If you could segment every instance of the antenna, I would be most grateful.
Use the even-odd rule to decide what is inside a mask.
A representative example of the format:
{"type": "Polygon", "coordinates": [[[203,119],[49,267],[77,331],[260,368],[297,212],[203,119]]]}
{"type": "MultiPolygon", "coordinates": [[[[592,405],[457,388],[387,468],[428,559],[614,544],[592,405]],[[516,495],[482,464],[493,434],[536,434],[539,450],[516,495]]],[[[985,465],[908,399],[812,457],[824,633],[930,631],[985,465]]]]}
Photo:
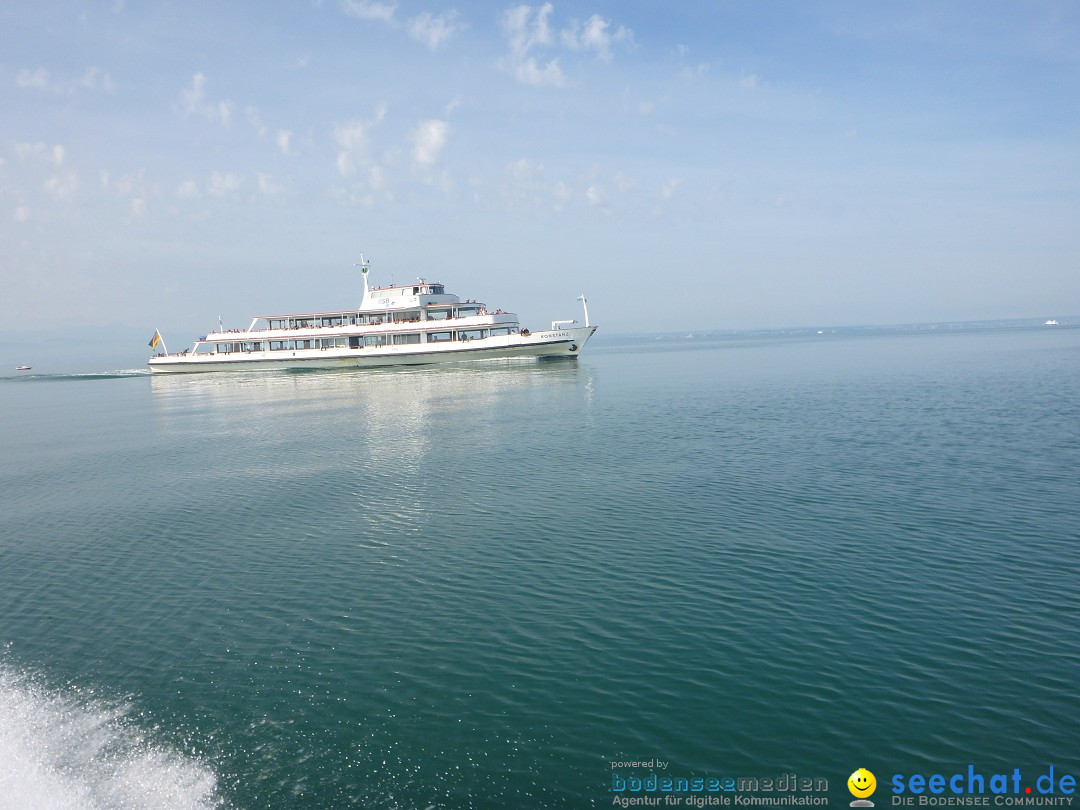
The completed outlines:
{"type": "Polygon", "coordinates": [[[361,252],[360,257],[360,261],[354,264],[354,266],[360,266],[364,287],[364,299],[368,297],[369,288],[368,277],[368,270],[370,263],[361,252]]]}

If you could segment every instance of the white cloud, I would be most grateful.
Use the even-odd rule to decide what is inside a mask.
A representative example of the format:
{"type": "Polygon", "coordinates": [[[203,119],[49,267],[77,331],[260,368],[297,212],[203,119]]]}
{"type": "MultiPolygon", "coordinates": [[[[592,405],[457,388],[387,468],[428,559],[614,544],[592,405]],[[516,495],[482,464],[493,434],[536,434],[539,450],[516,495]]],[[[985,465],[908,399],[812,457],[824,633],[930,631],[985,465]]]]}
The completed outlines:
{"type": "Polygon", "coordinates": [[[364,153],[367,143],[367,127],[362,123],[356,121],[352,123],[334,127],[334,137],[339,148],[337,162],[338,173],[343,177],[350,177],[356,173],[356,155],[364,153]]]}
{"type": "Polygon", "coordinates": [[[268,132],[268,128],[262,120],[260,115],[258,109],[252,106],[245,107],[245,115],[248,121],[258,134],[260,138],[265,137],[268,132]]]}
{"type": "Polygon", "coordinates": [[[354,191],[349,190],[340,186],[332,186],[330,189],[330,195],[335,199],[342,203],[353,206],[358,206],[366,208],[372,208],[375,203],[375,199],[373,195],[369,194],[360,194],[354,191]]]}
{"type": "Polygon", "coordinates": [[[110,177],[107,178],[103,177],[103,182],[106,182],[109,187],[121,194],[127,196],[133,196],[137,195],[142,196],[145,194],[145,172],[141,170],[135,174],[122,175],[114,179],[110,177]]]}
{"type": "Polygon", "coordinates": [[[367,125],[360,122],[354,122],[334,128],[334,138],[340,148],[336,162],[339,173],[344,177],[355,175],[357,168],[357,156],[366,154],[367,136],[367,125]]]}
{"type": "Polygon", "coordinates": [[[358,19],[378,21],[389,24],[394,24],[394,16],[397,6],[397,2],[388,3],[377,0],[342,0],[341,7],[344,12],[358,19]]]}
{"type": "Polygon", "coordinates": [[[382,0],[340,0],[340,7],[345,14],[361,20],[382,23],[394,29],[403,27],[411,38],[423,44],[433,51],[438,50],[441,45],[467,26],[458,21],[458,12],[452,9],[441,13],[422,11],[401,24],[395,17],[398,6],[398,2],[382,2],[382,0]]]}
{"type": "Polygon", "coordinates": [[[205,94],[204,87],[206,79],[204,74],[200,73],[196,73],[193,77],[190,87],[182,90],[181,94],[182,106],[184,111],[190,114],[194,114],[201,111],[205,103],[205,94]]]}
{"type": "Polygon", "coordinates": [[[176,196],[181,199],[197,199],[201,197],[201,194],[196,183],[190,179],[181,183],[176,192],[176,196]]]}
{"type": "Polygon", "coordinates": [[[748,90],[755,89],[759,83],[759,78],[755,73],[741,76],[739,83],[741,88],[748,90]]]}
{"type": "Polygon", "coordinates": [[[264,197],[277,202],[283,202],[286,195],[286,190],[284,186],[274,179],[272,175],[264,173],[257,173],[258,190],[264,197]]]}
{"type": "Polygon", "coordinates": [[[556,58],[552,58],[542,65],[530,52],[539,47],[551,46],[554,41],[547,21],[553,10],[552,3],[547,3],[535,10],[527,5],[520,5],[507,10],[503,15],[502,28],[511,52],[504,63],[509,72],[521,83],[532,86],[545,86],[562,87],[567,83],[556,58]]]}
{"type": "Polygon", "coordinates": [[[368,183],[371,188],[376,191],[385,191],[387,187],[387,180],[384,169],[378,165],[374,164],[368,167],[368,183]]]}
{"type": "Polygon", "coordinates": [[[408,24],[408,31],[412,38],[426,45],[432,50],[436,49],[463,27],[455,23],[458,12],[451,10],[443,14],[435,15],[429,12],[424,12],[412,18],[408,24]]]}
{"type": "Polygon", "coordinates": [[[205,75],[201,72],[194,74],[190,87],[181,90],[180,111],[186,115],[198,115],[220,121],[223,125],[228,126],[231,119],[232,109],[232,102],[227,100],[213,102],[206,99],[205,89],[206,79],[205,75]]]}
{"type": "Polygon", "coordinates": [[[413,136],[413,169],[427,170],[436,162],[446,142],[449,129],[447,122],[435,119],[431,119],[420,124],[413,136]]]}
{"type": "Polygon", "coordinates": [[[612,45],[617,44],[633,44],[633,32],[624,26],[614,26],[611,21],[593,13],[584,23],[572,21],[569,26],[561,31],[557,43],[548,22],[555,8],[548,2],[535,8],[526,4],[515,6],[504,12],[501,24],[510,52],[502,64],[518,81],[528,85],[561,87],[567,85],[567,79],[560,66],[558,57],[547,54],[539,55],[542,51],[560,47],[569,51],[594,53],[598,59],[608,60],[612,59],[612,45]]]}
{"type": "Polygon", "coordinates": [[[606,196],[602,188],[591,184],[586,191],[586,197],[589,203],[595,206],[603,206],[606,201],[606,196]]]}
{"type": "Polygon", "coordinates": [[[30,209],[24,206],[17,206],[14,215],[14,219],[16,222],[23,223],[29,221],[31,217],[31,213],[30,209]]]}
{"type": "Polygon", "coordinates": [[[58,166],[63,164],[66,152],[62,145],[55,145],[51,147],[42,142],[16,142],[13,146],[16,155],[21,161],[43,165],[53,165],[58,166]]]}
{"type": "MultiPolygon", "coordinates": [[[[526,158],[522,158],[506,165],[504,171],[508,181],[503,190],[507,200],[515,205],[522,204],[532,207],[547,207],[557,212],[563,211],[566,205],[574,200],[577,194],[574,188],[564,180],[548,180],[548,170],[544,163],[526,158]]],[[[595,205],[603,205],[608,197],[598,186],[592,186],[584,193],[595,205]]]]}
{"type": "Polygon", "coordinates": [[[277,145],[282,154],[289,155],[290,151],[292,132],[288,130],[279,130],[276,139],[277,145]]]}
{"type": "Polygon", "coordinates": [[[545,169],[542,163],[533,161],[527,158],[521,158],[505,166],[505,172],[508,178],[508,182],[503,191],[507,196],[507,200],[515,204],[522,203],[534,205],[538,202],[546,202],[546,187],[543,181],[545,169]]]}
{"type": "Polygon", "coordinates": [[[369,131],[380,123],[386,115],[386,106],[380,106],[376,111],[374,119],[370,121],[354,121],[335,127],[333,131],[333,137],[339,148],[336,164],[339,172],[344,178],[354,176],[360,168],[370,166],[369,149],[369,131]]]}
{"type": "Polygon", "coordinates": [[[508,170],[514,182],[520,185],[525,185],[533,183],[539,175],[543,173],[543,165],[538,163],[534,163],[526,158],[522,158],[509,165],[508,170]]]}
{"type": "Polygon", "coordinates": [[[42,68],[39,68],[33,71],[26,69],[20,70],[15,79],[16,86],[23,89],[30,89],[47,90],[52,89],[48,71],[42,68]]]}
{"type": "Polygon", "coordinates": [[[73,169],[58,173],[44,182],[44,189],[49,193],[58,199],[67,201],[73,198],[79,187],[79,180],[77,174],[73,169]]]}
{"type": "Polygon", "coordinates": [[[113,92],[114,88],[114,84],[110,75],[103,72],[97,67],[89,67],[85,71],[78,84],[85,89],[93,91],[113,92]]]}
{"type": "Polygon", "coordinates": [[[72,94],[81,89],[96,92],[111,92],[115,89],[110,75],[95,66],[87,67],[80,77],[72,79],[54,79],[49,71],[43,68],[20,70],[15,79],[15,85],[21,89],[39,90],[65,94],[72,94]]]}
{"type": "Polygon", "coordinates": [[[615,175],[614,180],[617,189],[621,192],[625,193],[633,189],[637,186],[637,182],[624,172],[620,171],[615,175]]]}
{"type": "Polygon", "coordinates": [[[451,194],[456,186],[453,179],[448,171],[444,170],[436,177],[434,181],[436,185],[444,194],[451,194]]]}
{"type": "Polygon", "coordinates": [[[573,192],[570,186],[563,181],[559,181],[551,190],[552,196],[556,199],[552,206],[555,211],[562,211],[564,206],[573,196],[573,192]]]}
{"type": "Polygon", "coordinates": [[[222,173],[215,170],[211,176],[208,191],[210,195],[222,198],[228,196],[235,196],[244,181],[243,177],[234,173],[222,173]]]}
{"type": "Polygon", "coordinates": [[[512,50],[518,53],[524,53],[538,45],[550,45],[553,41],[547,21],[553,10],[552,3],[546,3],[536,10],[535,17],[530,28],[530,19],[533,15],[533,8],[524,4],[508,9],[504,14],[502,24],[512,50]]]}
{"type": "Polygon", "coordinates": [[[147,207],[145,199],[141,198],[134,198],[131,203],[131,213],[133,217],[140,219],[144,217],[147,211],[147,207]]]}
{"type": "Polygon", "coordinates": [[[569,28],[563,30],[560,35],[561,40],[566,47],[572,50],[592,51],[601,59],[608,60],[612,59],[611,48],[613,43],[633,43],[632,31],[624,26],[618,26],[613,33],[608,30],[613,23],[594,13],[583,25],[574,20],[569,28]]]}
{"type": "Polygon", "coordinates": [[[677,178],[672,178],[664,185],[661,191],[661,195],[665,200],[669,200],[673,198],[678,187],[681,183],[681,180],[677,178]]]}
{"type": "Polygon", "coordinates": [[[542,67],[535,58],[530,57],[517,63],[513,69],[513,75],[523,84],[538,87],[548,86],[557,87],[562,87],[566,85],[566,78],[558,64],[558,59],[552,59],[542,67]]]}

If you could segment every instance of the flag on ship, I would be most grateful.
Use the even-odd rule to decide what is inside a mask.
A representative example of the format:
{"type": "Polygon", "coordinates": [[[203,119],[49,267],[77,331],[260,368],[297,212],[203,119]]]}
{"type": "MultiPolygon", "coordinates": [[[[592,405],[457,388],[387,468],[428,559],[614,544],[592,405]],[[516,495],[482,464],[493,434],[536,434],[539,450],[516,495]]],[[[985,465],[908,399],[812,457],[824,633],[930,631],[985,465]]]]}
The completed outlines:
{"type": "Polygon", "coordinates": [[[162,343],[162,338],[159,331],[155,329],[155,332],[151,340],[148,345],[151,349],[155,349],[158,345],[162,343]]]}

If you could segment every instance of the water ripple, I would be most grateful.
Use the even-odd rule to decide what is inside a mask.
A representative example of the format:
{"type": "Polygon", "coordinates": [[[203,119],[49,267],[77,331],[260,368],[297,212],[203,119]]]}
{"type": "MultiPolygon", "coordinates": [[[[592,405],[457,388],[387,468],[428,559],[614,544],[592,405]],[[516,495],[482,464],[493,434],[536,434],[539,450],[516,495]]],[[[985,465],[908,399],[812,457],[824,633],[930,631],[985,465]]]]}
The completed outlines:
{"type": "Polygon", "coordinates": [[[1079,741],[1070,723],[1080,665],[1075,470],[1080,458],[1080,405],[1075,397],[1045,395],[1047,378],[1067,392],[1080,389],[1078,354],[990,337],[967,341],[944,337],[842,343],[771,343],[735,349],[597,354],[581,363],[375,373],[254,375],[7,387],[11,419],[0,430],[15,463],[0,470],[0,614],[17,660],[110,686],[210,735],[215,772],[236,774],[217,788],[240,806],[549,807],[609,804],[610,760],[660,756],[684,773],[764,775],[786,769],[842,780],[856,762],[881,762],[908,772],[949,762],[1069,763],[1079,741]]]}

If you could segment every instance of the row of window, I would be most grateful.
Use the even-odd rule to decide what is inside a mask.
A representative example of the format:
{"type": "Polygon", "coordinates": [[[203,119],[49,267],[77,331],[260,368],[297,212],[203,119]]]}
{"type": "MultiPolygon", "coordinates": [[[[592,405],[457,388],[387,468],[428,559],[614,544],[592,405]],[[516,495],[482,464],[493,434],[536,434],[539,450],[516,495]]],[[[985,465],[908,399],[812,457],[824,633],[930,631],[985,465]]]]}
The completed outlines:
{"type": "MultiPolygon", "coordinates": [[[[416,322],[421,319],[421,310],[415,309],[406,311],[359,314],[361,313],[345,313],[332,315],[288,318],[268,318],[269,329],[284,329],[324,327],[339,327],[345,325],[370,325],[386,323],[401,323],[416,322]]],[[[427,313],[427,320],[439,320],[474,316],[480,313],[481,309],[480,305],[467,305],[453,308],[429,309],[427,313]]]]}
{"type": "Polygon", "coordinates": [[[393,334],[306,339],[232,342],[215,344],[216,353],[251,352],[268,350],[273,351],[288,350],[374,347],[392,345],[405,345],[448,342],[456,340],[461,341],[481,340],[491,336],[504,336],[518,331],[517,327],[497,327],[417,333],[393,334]],[[424,333],[428,337],[423,340],[424,333]]]}

